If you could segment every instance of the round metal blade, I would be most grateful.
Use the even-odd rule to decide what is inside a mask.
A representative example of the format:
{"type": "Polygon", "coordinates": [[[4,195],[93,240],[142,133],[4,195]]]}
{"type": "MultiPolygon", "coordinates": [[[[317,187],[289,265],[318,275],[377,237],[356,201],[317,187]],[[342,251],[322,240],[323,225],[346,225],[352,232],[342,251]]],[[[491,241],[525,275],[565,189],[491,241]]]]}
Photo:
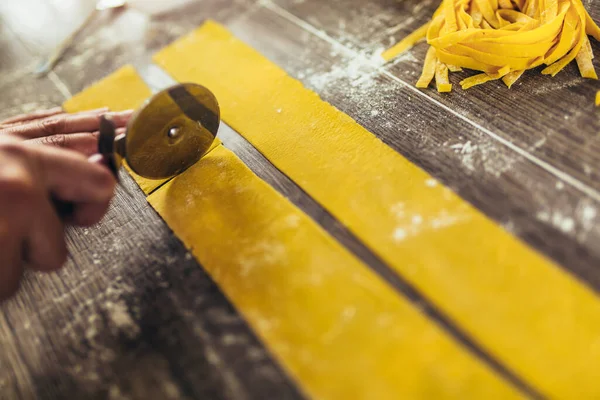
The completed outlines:
{"type": "Polygon", "coordinates": [[[196,84],[187,83],[174,86],[159,92],[151,98],[137,111],[128,124],[125,149],[127,163],[135,173],[150,179],[162,179],[172,177],[182,172],[198,161],[209,149],[216,137],[220,122],[220,109],[215,96],[206,88],[196,84]]]}

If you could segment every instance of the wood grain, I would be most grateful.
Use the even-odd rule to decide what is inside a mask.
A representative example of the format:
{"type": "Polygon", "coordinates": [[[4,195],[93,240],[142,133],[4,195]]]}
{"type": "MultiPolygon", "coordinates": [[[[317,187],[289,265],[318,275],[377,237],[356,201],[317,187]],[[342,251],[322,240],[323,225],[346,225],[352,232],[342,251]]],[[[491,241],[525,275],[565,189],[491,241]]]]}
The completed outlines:
{"type": "MultiPolygon", "coordinates": [[[[327,5],[313,3],[308,0],[301,3],[279,1],[255,19],[261,23],[252,22],[249,17],[238,21],[231,29],[326,100],[356,119],[360,123],[407,158],[426,170],[507,229],[559,263],[598,291],[600,289],[600,252],[595,244],[600,238],[600,225],[597,223],[600,203],[595,197],[584,193],[490,136],[489,129],[468,118],[457,118],[457,105],[444,103],[445,99],[428,99],[436,94],[433,89],[422,94],[412,87],[413,82],[404,81],[393,72],[401,68],[401,64],[413,65],[412,76],[416,79],[421,64],[416,56],[393,66],[392,72],[372,67],[366,58],[361,61],[356,43],[361,39],[359,35],[353,36],[350,34],[344,37],[337,30],[323,25],[300,26],[294,22],[296,18],[316,23],[328,13],[334,13],[344,20],[343,27],[365,26],[369,21],[379,19],[367,11],[374,10],[373,13],[394,13],[395,8],[387,3],[370,2],[371,6],[361,9],[364,12],[343,12],[349,8],[347,2],[331,1],[327,5]],[[280,51],[281,46],[243,32],[276,30],[284,35],[290,51],[280,51]],[[349,46],[337,44],[349,35],[355,38],[349,46]],[[373,10],[373,4],[381,4],[373,10]]],[[[488,116],[491,121],[504,120],[510,122],[512,117],[505,117],[516,106],[497,103],[474,105],[470,112],[482,114],[495,108],[497,116],[488,116]]],[[[578,158],[588,151],[585,144],[576,150],[561,150],[564,157],[578,158]]],[[[515,120],[515,126],[537,125],[541,117],[530,110],[531,122],[515,120]]],[[[368,55],[377,46],[365,41],[363,50],[368,55]]],[[[581,113],[581,118],[594,119],[594,113],[581,113]]],[[[484,85],[476,90],[501,91],[484,85]]],[[[505,133],[509,136],[516,131],[492,131],[498,135],[505,133]]],[[[464,97],[470,96],[473,89],[465,92],[455,91],[464,97]]],[[[594,139],[596,136],[592,131],[580,133],[594,139]]],[[[416,27],[424,21],[417,18],[414,21],[416,27]]],[[[568,108],[569,112],[578,112],[576,107],[568,108]]],[[[563,166],[550,164],[563,172],[563,166]]],[[[583,104],[580,100],[571,104],[583,104]]],[[[552,140],[549,134],[545,142],[552,140]]]]}
{"type": "Polygon", "coordinates": [[[37,398],[106,398],[117,393],[140,399],[194,398],[229,399],[267,398],[297,399],[301,397],[212,281],[163,222],[146,203],[130,177],[124,177],[124,183],[135,195],[131,199],[123,190],[119,192],[105,220],[94,229],[73,229],[68,232],[71,255],[68,265],[56,275],[28,274],[19,295],[2,305],[2,347],[8,350],[0,359],[9,367],[0,369],[1,394],[7,387],[27,399],[27,391],[34,390],[37,398]]]}
{"type": "MultiPolygon", "coordinates": [[[[236,34],[337,107],[352,116],[384,142],[435,176],[508,230],[564,266],[593,288],[600,290],[600,225],[598,219],[600,184],[598,118],[592,103],[597,83],[581,80],[572,65],[553,80],[532,71],[511,91],[493,83],[443,96],[430,89],[420,94],[411,88],[420,70],[426,46],[420,45],[385,69],[374,68],[367,60],[377,51],[389,46],[426,20],[439,1],[349,0],[281,0],[256,2],[249,0],[202,0],[151,18],[134,9],[103,15],[87,27],[51,77],[37,80],[27,74],[31,67],[82,19],[94,2],[25,0],[0,4],[0,89],[0,118],[61,103],[67,97],[128,62],[145,69],[152,53],[210,17],[226,24],[236,34]],[[491,137],[490,131],[590,189],[587,193],[491,137]],[[39,10],[31,20],[29,9],[39,10]]],[[[148,205],[129,177],[123,180],[133,198],[120,190],[106,219],[95,229],[68,231],[71,258],[65,269],[55,275],[28,274],[18,296],[0,307],[0,398],[128,398],[295,399],[303,396],[250,331],[222,293],[148,205]]],[[[386,275],[387,267],[340,224],[270,164],[244,140],[225,142],[262,178],[283,193],[405,295],[422,304],[424,311],[444,326],[444,319],[395,274],[386,275]]],[[[474,352],[479,350],[449,322],[445,328],[474,352]]],[[[600,4],[587,0],[586,6],[597,21],[600,16],[600,4]]],[[[463,75],[452,75],[455,84],[463,75]]]]}
{"type": "MultiPolygon", "coordinates": [[[[0,306],[0,398],[93,398],[169,399],[175,398],[248,399],[270,398],[298,399],[303,397],[250,330],[217,287],[163,222],[147,204],[143,195],[128,176],[123,176],[127,191],[119,190],[108,214],[101,224],[91,229],[71,229],[67,232],[71,259],[62,271],[51,275],[27,273],[18,296],[0,306]]],[[[182,20],[189,30],[208,15],[236,13],[235,2],[207,1],[191,5],[190,9],[175,11],[151,22],[152,28],[147,30],[148,19],[134,10],[102,17],[83,32],[84,40],[69,51],[57,68],[55,79],[34,79],[27,70],[12,74],[19,79],[0,82],[4,94],[0,102],[0,118],[61,104],[68,96],[109,73],[123,63],[133,61],[141,63],[156,49],[182,33],[181,28],[166,29],[182,20]]],[[[31,66],[56,41],[36,42],[39,32],[30,32],[20,39],[28,44],[24,58],[31,66]]],[[[2,57],[2,65],[10,65],[11,58],[2,57]]],[[[71,29],[77,21],[67,19],[66,23],[71,29]]],[[[11,34],[23,34],[20,27],[11,34]]]]}

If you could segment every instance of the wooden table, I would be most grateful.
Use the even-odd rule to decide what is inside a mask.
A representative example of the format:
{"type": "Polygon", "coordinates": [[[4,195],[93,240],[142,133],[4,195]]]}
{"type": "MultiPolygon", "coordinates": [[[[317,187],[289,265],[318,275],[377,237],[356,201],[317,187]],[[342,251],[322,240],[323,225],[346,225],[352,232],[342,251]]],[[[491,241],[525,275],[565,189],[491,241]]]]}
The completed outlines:
{"type": "MultiPolygon", "coordinates": [[[[100,16],[86,28],[77,43],[49,76],[39,80],[29,74],[36,62],[75,27],[92,7],[92,0],[22,0],[0,2],[0,118],[56,105],[127,62],[145,72],[152,53],[210,18],[226,24],[233,32],[341,110],[349,114],[394,149],[424,169],[526,243],[552,259],[595,291],[600,290],[600,118],[593,102],[598,83],[581,79],[573,64],[554,79],[530,71],[510,91],[496,82],[447,95],[413,89],[427,46],[419,46],[381,71],[365,69],[356,59],[390,46],[429,18],[439,1],[323,0],[198,0],[152,18],[134,9],[100,16]]],[[[129,176],[123,180],[133,197],[120,189],[104,222],[92,229],[69,229],[68,234],[71,255],[67,267],[55,275],[27,274],[17,296],[0,307],[0,398],[131,398],[288,399],[304,397],[269,354],[221,292],[154,211],[129,176]]],[[[478,346],[414,288],[394,272],[320,206],[238,135],[226,135],[223,142],[262,178],[286,196],[398,290],[411,299],[459,341],[524,392],[535,395],[535,390],[478,346]]],[[[586,6],[595,20],[600,20],[600,2],[586,1],[586,6]]],[[[455,85],[465,74],[451,74],[455,85]]]]}

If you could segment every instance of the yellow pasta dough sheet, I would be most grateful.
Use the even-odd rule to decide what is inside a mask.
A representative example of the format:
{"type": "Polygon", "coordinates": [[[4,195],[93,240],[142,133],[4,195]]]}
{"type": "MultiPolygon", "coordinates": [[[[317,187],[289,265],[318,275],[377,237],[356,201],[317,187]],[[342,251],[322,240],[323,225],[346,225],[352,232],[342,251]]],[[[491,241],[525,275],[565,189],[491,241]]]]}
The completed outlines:
{"type": "MultiPolygon", "coordinates": [[[[394,290],[325,232],[322,228],[247,168],[234,154],[220,143],[191,168],[154,190],[148,200],[205,268],[274,356],[296,382],[300,389],[314,399],[511,399],[524,397],[430,320],[414,305],[394,290]]],[[[73,112],[96,107],[99,103],[116,109],[137,107],[149,93],[140,78],[131,67],[125,67],[68,101],[66,107],[73,112]]]]}
{"type": "MultiPolygon", "coordinates": [[[[387,146],[349,117],[325,102],[277,66],[235,37],[219,24],[210,21],[158,53],[154,60],[177,80],[204,83],[215,93],[221,105],[223,119],[249,141],[279,169],[293,180],[348,228],[399,274],[412,283],[441,310],[466,331],[492,355],[540,391],[558,398],[592,398],[600,396],[600,303],[595,293],[564,270],[517,239],[416,166],[387,146]],[[197,54],[213,62],[202,63],[197,54]]],[[[176,225],[178,234],[201,238],[181,215],[167,220],[176,225]]],[[[318,258],[319,253],[308,240],[303,246],[306,252],[318,258]]],[[[190,182],[190,190],[203,190],[190,182]]],[[[433,71],[443,76],[448,70],[433,71]]],[[[355,342],[359,348],[370,344],[355,342]]],[[[332,299],[337,296],[337,291],[330,291],[332,299]]],[[[333,264],[322,262],[323,269],[333,264]]]]}

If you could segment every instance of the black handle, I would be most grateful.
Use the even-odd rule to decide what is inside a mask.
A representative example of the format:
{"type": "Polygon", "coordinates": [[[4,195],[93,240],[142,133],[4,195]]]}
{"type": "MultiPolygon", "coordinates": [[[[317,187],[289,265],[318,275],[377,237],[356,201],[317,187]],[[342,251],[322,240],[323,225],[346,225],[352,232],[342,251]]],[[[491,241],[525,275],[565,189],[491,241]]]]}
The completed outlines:
{"type": "MultiPolygon", "coordinates": [[[[104,114],[100,118],[100,133],[98,141],[98,153],[103,156],[103,162],[111,171],[117,180],[119,180],[118,169],[115,159],[114,151],[115,131],[115,126],[112,120],[104,114]]],[[[61,219],[67,219],[73,215],[76,206],[72,203],[59,200],[52,196],[52,201],[58,214],[61,219]]]]}
{"type": "Polygon", "coordinates": [[[52,201],[58,215],[61,219],[66,219],[72,216],[74,212],[75,208],[74,204],[70,202],[66,202],[58,200],[54,198],[53,197],[52,201]]]}

